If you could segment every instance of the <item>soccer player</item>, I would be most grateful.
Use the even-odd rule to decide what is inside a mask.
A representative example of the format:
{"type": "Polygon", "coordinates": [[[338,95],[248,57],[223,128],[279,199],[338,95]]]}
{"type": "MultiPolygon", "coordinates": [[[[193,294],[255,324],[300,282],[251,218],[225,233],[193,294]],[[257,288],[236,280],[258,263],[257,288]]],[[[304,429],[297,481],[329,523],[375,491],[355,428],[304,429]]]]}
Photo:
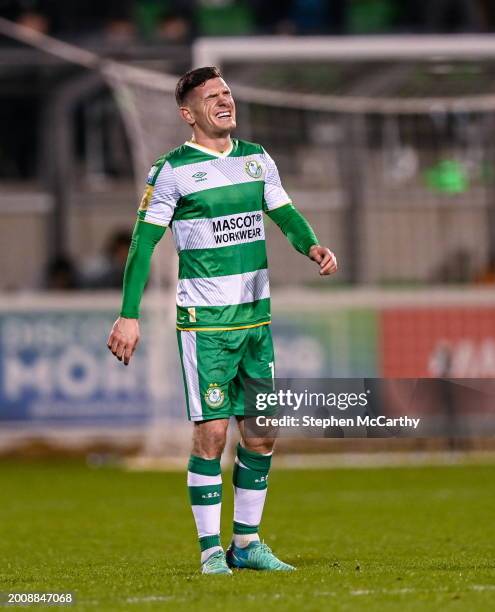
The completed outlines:
{"type": "Polygon", "coordinates": [[[230,138],[236,126],[236,107],[230,90],[216,67],[203,67],[188,72],[180,78],[176,88],[176,97],[181,117],[192,129],[191,140],[160,157],[151,168],[135,225],[124,276],[122,308],[106,343],[114,355],[128,365],[139,339],[139,305],[149,273],[151,257],[167,226],[171,227],[179,257],[179,276],[177,292],[177,334],[184,381],[188,419],[194,423],[192,449],[188,467],[187,483],[201,551],[201,567],[204,574],[232,574],[231,568],[249,568],[259,570],[291,570],[295,568],[278,559],[258,535],[266,494],[274,439],[247,437],[244,422],[243,381],[248,378],[271,379],[274,375],[274,356],[270,326],[270,296],[262,212],[266,213],[280,228],[294,248],[317,263],[320,275],[329,275],[337,270],[336,258],[330,250],[320,245],[308,222],[294,207],[282,186],[275,163],[261,145],[230,138]],[[233,539],[225,554],[220,541],[220,518],[222,487],[220,464],[230,416],[236,418],[241,437],[233,473],[234,497],[233,539]]]}

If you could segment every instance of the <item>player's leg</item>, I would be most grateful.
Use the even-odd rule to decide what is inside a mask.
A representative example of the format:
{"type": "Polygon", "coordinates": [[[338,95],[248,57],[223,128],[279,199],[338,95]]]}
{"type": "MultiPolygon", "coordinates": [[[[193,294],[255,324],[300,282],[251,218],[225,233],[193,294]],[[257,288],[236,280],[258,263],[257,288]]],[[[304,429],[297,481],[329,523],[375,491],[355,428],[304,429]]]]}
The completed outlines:
{"type": "Polygon", "coordinates": [[[274,439],[252,438],[246,435],[244,418],[238,418],[238,424],[241,435],[241,442],[238,444],[233,473],[234,501],[233,540],[236,545],[242,548],[248,546],[250,542],[259,541],[259,530],[267,493],[268,481],[272,458],[274,439]]]}
{"type": "Polygon", "coordinates": [[[232,542],[226,554],[227,562],[231,568],[246,568],[259,570],[286,571],[294,570],[295,568],[277,558],[266,544],[261,542],[259,536],[259,530],[266,498],[268,478],[271,464],[274,440],[270,438],[252,438],[246,434],[245,421],[240,417],[239,426],[241,434],[241,442],[237,448],[237,456],[235,462],[233,479],[234,487],[234,510],[233,537],[232,542]]]}
{"type": "MultiPolygon", "coordinates": [[[[234,543],[244,548],[252,541],[259,541],[258,532],[267,492],[268,478],[275,438],[253,438],[247,434],[244,417],[236,412],[242,442],[238,445],[233,475],[234,495],[234,522],[233,527],[234,543]]],[[[239,367],[238,375],[242,383],[234,390],[239,396],[235,403],[241,406],[241,415],[245,411],[244,400],[244,382],[246,378],[271,380],[274,374],[274,349],[269,325],[250,330],[250,341],[239,367]]]]}
{"type": "Polygon", "coordinates": [[[232,567],[271,570],[290,570],[295,569],[276,558],[268,547],[260,542],[259,530],[266,498],[269,474],[275,438],[254,438],[249,435],[242,415],[243,393],[243,382],[246,378],[261,379],[271,379],[274,374],[274,354],[271,333],[268,325],[250,330],[250,342],[239,365],[239,376],[242,380],[240,385],[236,388],[237,400],[234,407],[242,440],[238,445],[233,474],[234,504],[233,541],[227,552],[227,561],[232,567]]]}
{"type": "Polygon", "coordinates": [[[219,419],[199,422],[194,423],[192,453],[189,459],[187,481],[191,505],[200,544],[202,569],[204,573],[227,573],[224,554],[220,539],[221,504],[222,498],[222,482],[220,460],[225,444],[228,424],[228,419],[219,419]]]}
{"type": "Polygon", "coordinates": [[[197,528],[201,551],[202,573],[231,573],[225,563],[225,558],[220,542],[220,521],[222,490],[220,459],[224,447],[228,420],[231,414],[231,405],[229,397],[229,383],[237,371],[235,360],[225,355],[224,344],[219,334],[207,332],[191,332],[179,331],[178,340],[186,394],[186,401],[189,420],[194,422],[193,448],[189,463],[188,476],[188,484],[192,509],[197,528]]]}

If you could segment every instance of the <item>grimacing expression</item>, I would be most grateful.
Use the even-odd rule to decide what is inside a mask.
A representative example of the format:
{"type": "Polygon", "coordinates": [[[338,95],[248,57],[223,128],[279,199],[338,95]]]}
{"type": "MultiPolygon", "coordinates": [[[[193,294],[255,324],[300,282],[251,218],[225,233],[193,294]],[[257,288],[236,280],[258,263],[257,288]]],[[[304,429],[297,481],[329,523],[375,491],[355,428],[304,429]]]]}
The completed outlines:
{"type": "Polygon", "coordinates": [[[236,126],[236,113],[235,104],[230,89],[222,78],[218,77],[209,80],[193,89],[189,94],[186,102],[187,106],[182,107],[183,115],[185,119],[191,126],[197,124],[200,129],[208,135],[220,137],[229,134],[236,126]]]}

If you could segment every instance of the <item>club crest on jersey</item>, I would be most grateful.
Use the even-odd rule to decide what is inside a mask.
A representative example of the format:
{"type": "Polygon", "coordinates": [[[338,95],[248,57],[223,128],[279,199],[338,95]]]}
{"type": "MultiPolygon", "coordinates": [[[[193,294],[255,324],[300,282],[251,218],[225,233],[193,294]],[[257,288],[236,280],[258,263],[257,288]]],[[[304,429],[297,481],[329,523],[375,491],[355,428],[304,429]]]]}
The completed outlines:
{"type": "Polygon", "coordinates": [[[261,177],[263,171],[262,167],[258,162],[254,160],[251,160],[246,162],[245,166],[245,170],[248,175],[256,179],[261,177]]]}
{"type": "Polygon", "coordinates": [[[224,393],[221,389],[216,383],[209,384],[209,386],[204,396],[207,405],[212,408],[218,408],[223,404],[224,400],[224,393]]]}

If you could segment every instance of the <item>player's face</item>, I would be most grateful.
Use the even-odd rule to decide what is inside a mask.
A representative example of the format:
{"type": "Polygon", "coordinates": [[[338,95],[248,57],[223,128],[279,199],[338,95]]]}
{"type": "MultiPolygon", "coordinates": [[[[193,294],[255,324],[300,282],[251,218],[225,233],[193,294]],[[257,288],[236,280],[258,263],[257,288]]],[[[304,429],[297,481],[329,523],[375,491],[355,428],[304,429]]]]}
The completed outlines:
{"type": "Polygon", "coordinates": [[[230,133],[236,126],[236,113],[235,104],[230,89],[222,78],[218,77],[207,81],[202,85],[197,87],[190,93],[189,108],[191,116],[199,128],[205,133],[213,137],[222,137],[230,133]]]}

